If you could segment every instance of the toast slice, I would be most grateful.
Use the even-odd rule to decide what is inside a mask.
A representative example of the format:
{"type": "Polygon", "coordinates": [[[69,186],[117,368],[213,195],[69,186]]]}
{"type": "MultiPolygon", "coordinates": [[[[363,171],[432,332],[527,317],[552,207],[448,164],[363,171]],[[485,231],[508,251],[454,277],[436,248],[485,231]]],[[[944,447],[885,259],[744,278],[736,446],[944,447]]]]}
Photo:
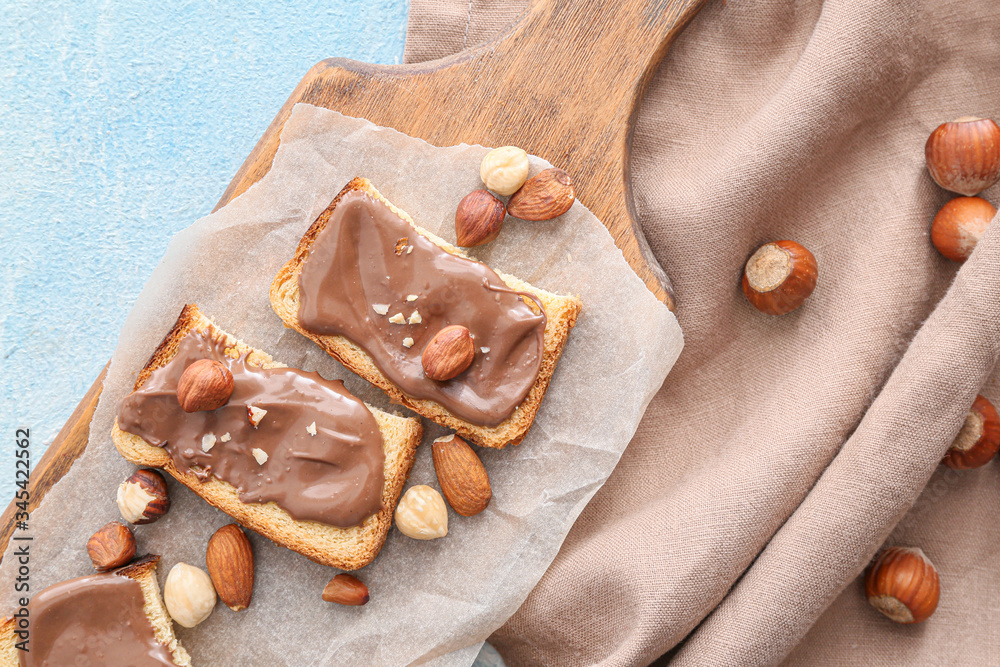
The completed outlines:
{"type": "MultiPolygon", "coordinates": [[[[156,576],[156,569],[159,559],[158,555],[147,555],[139,558],[127,565],[115,571],[115,575],[127,577],[140,583],[145,602],[144,609],[153,628],[156,639],[170,651],[174,663],[179,667],[192,667],[191,658],[174,634],[173,625],[162,600],[156,576]]],[[[0,623],[0,667],[17,667],[19,663],[18,652],[15,646],[19,640],[16,634],[16,625],[14,617],[9,617],[0,623]]]]}
{"type": "MultiPolygon", "coordinates": [[[[369,564],[380,551],[392,522],[393,511],[414,462],[416,450],[423,434],[420,420],[391,414],[369,407],[382,434],[385,457],[382,509],[354,528],[340,528],[313,521],[297,521],[275,503],[243,503],[235,487],[213,476],[203,483],[192,473],[179,472],[166,450],[150,444],[140,437],[120,430],[116,419],[112,432],[112,440],[123,457],[137,465],[162,468],[209,503],[231,516],[239,523],[280,545],[302,554],[318,563],[346,570],[354,570],[369,564]]],[[[140,388],[155,370],[169,362],[176,352],[179,343],[190,330],[213,332],[226,337],[228,355],[235,357],[247,353],[249,362],[263,368],[282,367],[266,353],[250,347],[218,328],[193,305],[185,306],[173,327],[160,344],[138,376],[134,389],[140,388]]]]}
{"type": "Polygon", "coordinates": [[[509,275],[497,274],[513,290],[531,293],[542,302],[547,319],[544,335],[544,350],[538,375],[528,394],[508,418],[496,426],[480,426],[459,418],[433,400],[410,397],[382,374],[369,355],[359,346],[342,336],[315,334],[304,329],[299,322],[299,275],[315,240],[342,198],[351,191],[362,191],[385,204],[390,210],[411,225],[414,230],[451,254],[468,257],[462,250],[416,225],[407,213],[395,207],[366,178],[356,177],[346,185],[328,207],[320,214],[301,239],[293,257],[278,273],[272,282],[270,300],[273,309],[286,326],[309,338],[350,370],[386,392],[392,401],[404,405],[424,417],[455,431],[465,438],[483,447],[500,448],[521,442],[531,427],[566,343],[570,329],[574,326],[583,304],[577,296],[561,296],[540,289],[509,275]]]}

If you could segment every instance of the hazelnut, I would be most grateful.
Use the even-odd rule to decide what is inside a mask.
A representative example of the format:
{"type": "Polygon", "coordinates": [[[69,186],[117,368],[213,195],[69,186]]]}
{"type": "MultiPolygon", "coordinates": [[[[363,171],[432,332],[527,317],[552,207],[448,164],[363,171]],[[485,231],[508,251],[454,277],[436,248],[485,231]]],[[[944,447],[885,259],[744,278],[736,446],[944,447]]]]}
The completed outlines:
{"type": "Polygon", "coordinates": [[[465,516],[473,516],[483,511],[488,505],[492,496],[490,481],[486,470],[476,453],[467,443],[455,434],[436,439],[433,443],[432,452],[433,463],[441,490],[451,507],[459,514],[465,516]]]}
{"type": "Polygon", "coordinates": [[[919,548],[889,547],[880,552],[866,574],[865,591],[870,604],[893,621],[906,624],[923,622],[935,612],[940,596],[940,584],[938,572],[930,561],[919,548]]]}
{"type": "Polygon", "coordinates": [[[481,179],[488,189],[504,196],[511,195],[521,187],[527,177],[529,170],[528,154],[523,150],[513,146],[504,146],[489,151],[483,159],[481,164],[480,173],[481,179]]]}
{"type": "Polygon", "coordinates": [[[179,379],[176,390],[178,403],[185,412],[210,411],[225,405],[234,390],[234,381],[231,372],[220,362],[210,359],[200,359],[188,365],[179,379]]]}
{"type": "Polygon", "coordinates": [[[928,169],[935,182],[945,189],[965,195],[974,195],[990,187],[1000,179],[1000,127],[993,120],[970,117],[964,117],[952,122],[942,124],[932,132],[925,146],[925,156],[928,169]]]}
{"type": "Polygon", "coordinates": [[[1000,416],[991,402],[980,394],[975,400],[958,435],[942,460],[943,464],[954,469],[972,469],[987,464],[1000,450],[1000,416]]]}
{"type": "Polygon", "coordinates": [[[216,594],[211,578],[204,570],[179,561],[169,572],[164,585],[164,603],[171,618],[183,627],[192,628],[204,621],[211,615],[216,602],[216,594]]]}
{"type": "Polygon", "coordinates": [[[561,169],[551,168],[541,172],[527,181],[508,201],[508,213],[517,218],[533,221],[543,221],[553,219],[569,210],[575,200],[575,192],[570,175],[561,169]]]}
{"type": "Polygon", "coordinates": [[[268,411],[259,407],[251,405],[247,405],[247,410],[248,420],[255,429],[256,429],[268,411]]]}
{"type": "Polygon", "coordinates": [[[426,376],[431,379],[439,381],[445,381],[455,377],[467,369],[471,364],[475,355],[474,343],[470,332],[466,327],[459,325],[450,325],[440,330],[427,345],[422,354],[422,365],[426,376]]]}
{"type": "Polygon", "coordinates": [[[486,190],[476,190],[465,196],[458,205],[455,218],[455,225],[458,245],[465,247],[479,246],[492,241],[499,235],[506,215],[506,209],[503,203],[486,190]]]}
{"type": "Polygon", "coordinates": [[[130,523],[138,525],[152,523],[167,513],[170,507],[170,501],[165,480],[158,471],[150,469],[142,469],[137,471],[119,485],[117,493],[117,504],[123,518],[130,523]]]}
{"type": "Polygon", "coordinates": [[[990,224],[998,210],[987,201],[978,197],[957,197],[944,205],[934,218],[931,228],[931,240],[940,253],[953,261],[964,262],[971,254],[979,240],[990,224]]]}
{"type": "Polygon", "coordinates": [[[358,606],[366,604],[370,598],[369,590],[365,584],[350,574],[338,574],[330,580],[323,590],[322,597],[324,601],[350,606],[358,606]]]}
{"type": "Polygon", "coordinates": [[[397,528],[405,535],[414,539],[428,540],[444,537],[447,533],[448,516],[446,507],[441,494],[430,486],[422,485],[415,485],[408,489],[399,502],[395,511],[395,517],[397,528]]]}
{"type": "Polygon", "coordinates": [[[130,528],[119,522],[110,522],[104,526],[91,536],[87,544],[87,552],[96,570],[104,572],[123,566],[132,560],[136,551],[136,543],[130,528]]]}
{"type": "Polygon", "coordinates": [[[810,251],[794,241],[783,240],[763,245],[751,256],[746,265],[742,281],[743,291],[748,301],[761,312],[771,315],[782,315],[799,308],[812,293],[816,285],[818,270],[816,259],[810,251]]]}
{"type": "Polygon", "coordinates": [[[251,601],[254,583],[254,558],[250,541],[237,524],[229,524],[217,530],[209,540],[206,553],[206,565],[218,596],[232,611],[241,611],[246,609],[251,601]]]}

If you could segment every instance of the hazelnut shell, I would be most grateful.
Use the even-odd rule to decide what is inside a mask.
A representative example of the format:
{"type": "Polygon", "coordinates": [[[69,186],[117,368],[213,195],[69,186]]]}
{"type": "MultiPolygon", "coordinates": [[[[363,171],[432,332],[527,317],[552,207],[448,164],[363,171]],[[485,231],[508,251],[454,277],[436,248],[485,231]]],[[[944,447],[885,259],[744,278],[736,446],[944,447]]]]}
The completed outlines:
{"type": "Polygon", "coordinates": [[[893,621],[906,624],[923,622],[935,612],[940,596],[940,582],[938,573],[935,567],[919,548],[890,547],[881,551],[867,571],[865,579],[865,591],[870,604],[893,621]]]}
{"type": "Polygon", "coordinates": [[[990,224],[997,212],[996,208],[986,200],[978,197],[966,197],[962,196],[947,202],[936,215],[931,226],[931,239],[933,244],[942,255],[956,262],[965,262],[972,253],[979,240],[990,224]]]}
{"type": "Polygon", "coordinates": [[[987,464],[1000,450],[1000,416],[991,402],[980,394],[975,400],[957,437],[944,456],[942,463],[954,469],[972,469],[987,464]]]}
{"type": "Polygon", "coordinates": [[[783,240],[763,245],[750,257],[743,272],[742,287],[747,300],[761,312],[771,315],[783,315],[800,307],[815,289],[818,275],[818,266],[815,258],[809,250],[794,241],[783,240]]]}
{"type": "Polygon", "coordinates": [[[931,133],[925,145],[925,157],[928,170],[936,183],[945,189],[964,195],[974,195],[988,188],[1000,180],[1000,127],[993,120],[970,117],[964,117],[952,122],[942,124],[931,133]]]}

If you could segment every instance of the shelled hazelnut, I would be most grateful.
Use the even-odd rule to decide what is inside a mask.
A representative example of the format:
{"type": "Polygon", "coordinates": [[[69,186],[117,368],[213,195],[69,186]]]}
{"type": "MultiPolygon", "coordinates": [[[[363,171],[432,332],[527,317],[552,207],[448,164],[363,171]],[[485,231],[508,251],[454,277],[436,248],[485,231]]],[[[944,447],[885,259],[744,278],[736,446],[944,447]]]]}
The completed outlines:
{"type": "Polygon", "coordinates": [[[152,523],[167,513],[170,507],[170,500],[165,480],[158,471],[150,469],[142,469],[136,471],[119,486],[116,499],[122,517],[130,523],[138,525],[152,523]]]}
{"type": "Polygon", "coordinates": [[[500,234],[506,215],[506,207],[502,202],[486,190],[476,190],[462,199],[456,210],[455,225],[458,245],[464,247],[472,247],[482,245],[492,241],[500,234]]]}
{"type": "Polygon", "coordinates": [[[407,490],[399,502],[395,511],[395,519],[397,527],[403,534],[414,539],[427,540],[436,539],[447,535],[448,527],[448,515],[444,500],[438,491],[427,485],[415,485],[407,490]]]}
{"type": "Polygon", "coordinates": [[[123,566],[132,560],[136,551],[136,544],[134,536],[130,529],[120,522],[110,522],[104,526],[91,536],[87,544],[87,552],[96,570],[104,572],[123,566]]]}
{"type": "Polygon", "coordinates": [[[511,195],[519,189],[526,180],[529,170],[528,154],[523,149],[513,146],[504,146],[490,150],[484,157],[481,163],[480,172],[481,179],[488,189],[503,196],[511,195]]]}
{"type": "Polygon", "coordinates": [[[762,245],[750,258],[745,267],[742,280],[743,291],[748,301],[761,312],[771,315],[782,315],[799,308],[812,293],[816,286],[818,271],[816,259],[810,251],[794,241],[784,240],[762,245]]]}
{"type": "Polygon", "coordinates": [[[965,262],[972,253],[979,240],[989,226],[997,212],[996,208],[986,200],[979,197],[968,197],[962,196],[947,202],[936,215],[931,226],[931,240],[940,253],[952,261],[965,262]]]}
{"type": "Polygon", "coordinates": [[[178,403],[185,412],[212,411],[226,404],[234,389],[234,382],[232,374],[224,365],[214,359],[199,359],[188,366],[179,378],[176,391],[178,403]]]}
{"type": "Polygon", "coordinates": [[[973,117],[963,117],[951,122],[942,124],[932,132],[925,145],[925,159],[930,174],[937,184],[946,189],[964,195],[974,195],[988,188],[1000,180],[1000,127],[993,120],[973,117]]]}
{"type": "Polygon", "coordinates": [[[329,581],[323,591],[322,597],[324,601],[331,602],[347,606],[358,606],[365,605],[370,599],[369,590],[365,584],[350,574],[338,574],[329,581]]]}
{"type": "Polygon", "coordinates": [[[171,569],[164,584],[163,599],[168,612],[172,619],[184,627],[193,628],[205,620],[211,615],[217,600],[216,592],[211,579],[207,573],[199,568],[179,561],[171,569]]]}
{"type": "Polygon", "coordinates": [[[1000,450],[1000,416],[991,402],[980,394],[975,400],[956,439],[946,453],[942,461],[943,464],[954,469],[972,469],[987,464],[1000,450]]]}
{"type": "Polygon", "coordinates": [[[920,548],[890,547],[880,552],[866,573],[865,588],[869,604],[895,622],[906,624],[923,622],[935,612],[940,596],[940,582],[937,570],[920,548]]]}

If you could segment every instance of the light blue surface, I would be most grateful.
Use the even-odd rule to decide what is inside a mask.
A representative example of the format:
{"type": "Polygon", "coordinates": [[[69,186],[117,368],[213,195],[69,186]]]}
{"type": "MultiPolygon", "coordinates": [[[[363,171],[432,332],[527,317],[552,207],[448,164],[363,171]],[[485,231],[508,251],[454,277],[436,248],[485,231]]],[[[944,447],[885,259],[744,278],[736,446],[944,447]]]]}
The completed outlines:
{"type": "Polygon", "coordinates": [[[37,461],[113,352],[119,328],[172,235],[212,209],[228,183],[302,75],[319,59],[337,56],[378,63],[401,62],[408,0],[302,1],[290,4],[211,1],[152,3],[79,1],[70,3],[4,0],[0,17],[0,164],[0,246],[3,250],[0,404],[0,504],[6,505],[13,493],[14,428],[31,427],[33,461],[37,461]]]}

